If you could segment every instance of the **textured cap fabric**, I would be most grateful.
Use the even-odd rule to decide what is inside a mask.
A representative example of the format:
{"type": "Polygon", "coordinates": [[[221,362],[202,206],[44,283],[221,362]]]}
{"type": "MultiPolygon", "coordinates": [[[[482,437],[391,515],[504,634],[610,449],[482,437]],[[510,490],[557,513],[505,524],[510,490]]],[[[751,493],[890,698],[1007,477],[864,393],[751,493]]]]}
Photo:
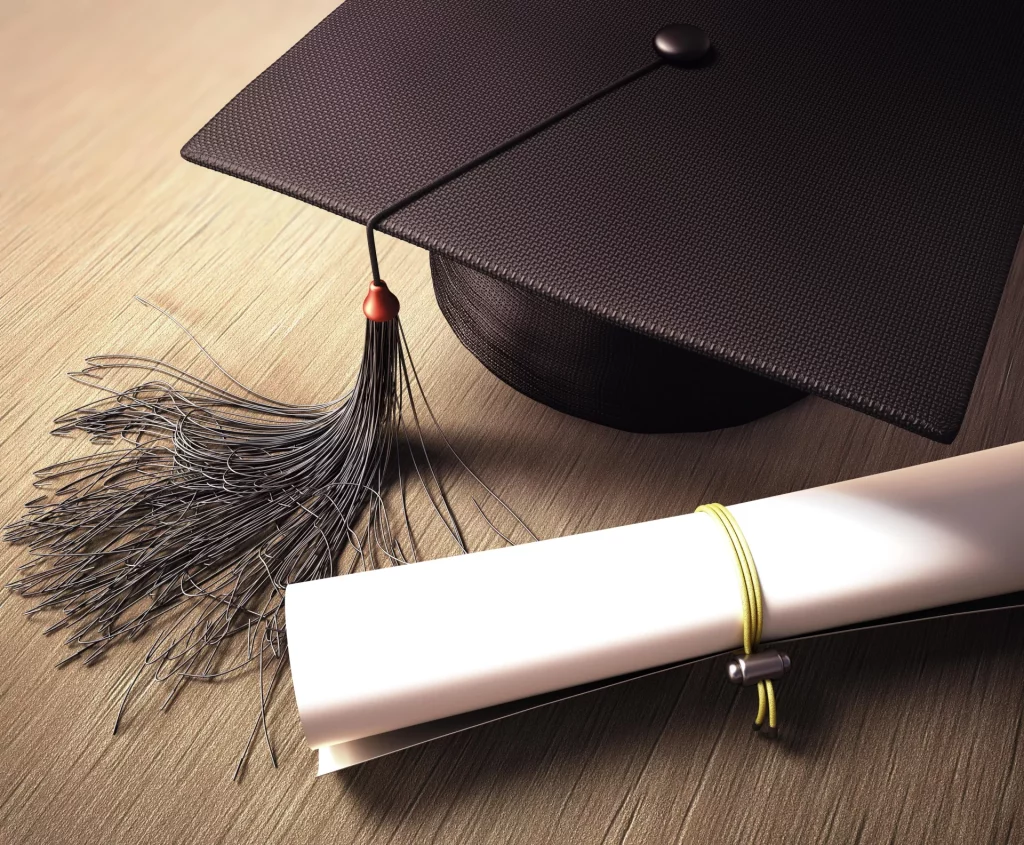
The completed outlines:
{"type": "Polygon", "coordinates": [[[1017,0],[842,0],[779,0],[775,3],[545,0],[348,0],[227,105],[182,150],[188,160],[255,182],[364,223],[381,208],[652,60],[656,30],[672,22],[694,23],[710,35],[715,60],[699,68],[659,67],[414,203],[387,220],[380,229],[588,314],[850,406],[936,439],[952,440],[963,418],[1024,218],[1024,5],[1017,0]]]}

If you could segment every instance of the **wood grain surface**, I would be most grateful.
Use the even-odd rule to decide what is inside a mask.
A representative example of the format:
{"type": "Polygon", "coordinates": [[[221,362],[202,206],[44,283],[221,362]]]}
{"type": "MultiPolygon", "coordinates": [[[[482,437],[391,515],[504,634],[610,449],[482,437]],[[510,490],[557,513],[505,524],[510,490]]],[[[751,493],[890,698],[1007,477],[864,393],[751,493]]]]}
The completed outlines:
{"type": "MultiPolygon", "coordinates": [[[[320,779],[302,738],[288,680],[270,710],[281,766],[273,770],[265,749],[257,746],[239,784],[230,775],[257,713],[251,676],[192,689],[164,714],[154,694],[134,709],[117,738],[110,731],[129,665],[116,656],[91,667],[52,668],[65,652],[60,640],[41,636],[46,620],[25,617],[26,602],[4,591],[0,596],[0,837],[2,843],[470,843],[965,842],[1024,842],[1024,613],[1012,611],[800,643],[791,650],[796,670],[780,691],[784,740],[768,744],[751,733],[752,696],[725,683],[721,664],[707,663],[547,708],[320,779]]],[[[333,397],[352,379],[362,338],[358,308],[368,273],[360,228],[301,203],[181,162],[178,148],[229,98],[329,11],[335,0],[178,0],[174,4],[75,0],[0,1],[0,434],[0,511],[5,522],[32,496],[30,472],[84,447],[47,435],[51,418],[91,397],[63,375],[92,353],[135,352],[200,364],[197,352],[173,325],[132,300],[138,293],[172,310],[200,336],[233,374],[280,399],[308,401],[333,397]]],[[[546,538],[683,512],[706,500],[737,502],[1024,439],[1024,262],[1017,256],[963,432],[952,447],[941,446],[824,401],[810,399],[753,425],[708,434],[648,437],[612,431],[547,410],[496,381],[455,340],[432,299],[425,252],[385,239],[381,260],[402,300],[406,329],[435,410],[462,455],[546,538]]],[[[25,552],[3,546],[0,569],[9,581],[25,552]]]]}

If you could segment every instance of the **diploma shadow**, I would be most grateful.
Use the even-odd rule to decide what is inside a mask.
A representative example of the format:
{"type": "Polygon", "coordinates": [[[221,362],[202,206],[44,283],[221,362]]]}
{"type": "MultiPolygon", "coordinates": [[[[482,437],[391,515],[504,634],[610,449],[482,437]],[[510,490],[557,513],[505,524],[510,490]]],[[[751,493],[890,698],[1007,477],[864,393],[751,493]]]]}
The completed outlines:
{"type": "Polygon", "coordinates": [[[510,717],[327,776],[328,788],[383,830],[413,818],[426,828],[438,824],[462,806],[467,812],[507,795],[534,793],[546,785],[557,791],[580,783],[618,789],[636,788],[646,777],[656,784],[690,785],[705,777],[730,778],[743,768],[756,772],[769,764],[776,779],[797,775],[801,769],[820,767],[852,745],[927,747],[937,741],[954,742],[959,732],[984,733],[999,729],[1012,736],[1021,703],[1020,654],[1024,653],[1024,609],[922,621],[886,628],[845,633],[795,642],[787,647],[794,661],[792,673],[778,685],[780,736],[773,741],[751,732],[757,694],[728,684],[723,658],[711,659],[510,717]]]}
{"type": "Polygon", "coordinates": [[[737,690],[726,683],[722,661],[710,659],[545,706],[399,752],[328,776],[370,816],[382,823],[398,818],[412,806],[424,817],[443,812],[454,803],[477,803],[482,795],[532,781],[553,769],[566,772],[594,767],[626,767],[663,742],[669,724],[705,735],[717,730],[714,726],[733,708],[737,690]]]}

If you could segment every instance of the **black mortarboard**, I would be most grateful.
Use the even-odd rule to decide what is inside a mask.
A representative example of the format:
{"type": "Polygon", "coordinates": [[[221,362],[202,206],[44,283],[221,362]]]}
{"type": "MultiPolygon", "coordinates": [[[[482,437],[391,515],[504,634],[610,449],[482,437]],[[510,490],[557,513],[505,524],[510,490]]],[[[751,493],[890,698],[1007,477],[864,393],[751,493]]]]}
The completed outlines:
{"type": "Polygon", "coordinates": [[[185,158],[285,193],[363,223],[395,201],[652,62],[654,34],[676,20],[696,25],[709,36],[713,50],[693,67],[664,66],[642,73],[396,212],[378,228],[429,249],[439,300],[456,332],[487,366],[525,393],[580,415],[632,429],[706,428],[736,422],[788,403],[807,390],[941,441],[952,440],[961,424],[1024,217],[1024,6],[1014,0],[980,0],[736,3],[725,0],[606,2],[348,0],[244,90],[184,147],[185,158]]]}

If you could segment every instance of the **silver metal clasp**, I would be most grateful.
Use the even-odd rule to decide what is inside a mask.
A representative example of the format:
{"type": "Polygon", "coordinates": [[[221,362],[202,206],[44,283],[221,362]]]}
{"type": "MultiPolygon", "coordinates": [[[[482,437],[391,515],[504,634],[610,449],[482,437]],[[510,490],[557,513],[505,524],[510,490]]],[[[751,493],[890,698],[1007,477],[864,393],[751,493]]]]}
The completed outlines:
{"type": "Polygon", "coordinates": [[[753,685],[765,680],[773,680],[783,677],[789,670],[791,666],[791,659],[786,653],[773,649],[769,649],[746,655],[737,655],[731,658],[727,667],[728,678],[731,682],[745,686],[753,685]]]}

